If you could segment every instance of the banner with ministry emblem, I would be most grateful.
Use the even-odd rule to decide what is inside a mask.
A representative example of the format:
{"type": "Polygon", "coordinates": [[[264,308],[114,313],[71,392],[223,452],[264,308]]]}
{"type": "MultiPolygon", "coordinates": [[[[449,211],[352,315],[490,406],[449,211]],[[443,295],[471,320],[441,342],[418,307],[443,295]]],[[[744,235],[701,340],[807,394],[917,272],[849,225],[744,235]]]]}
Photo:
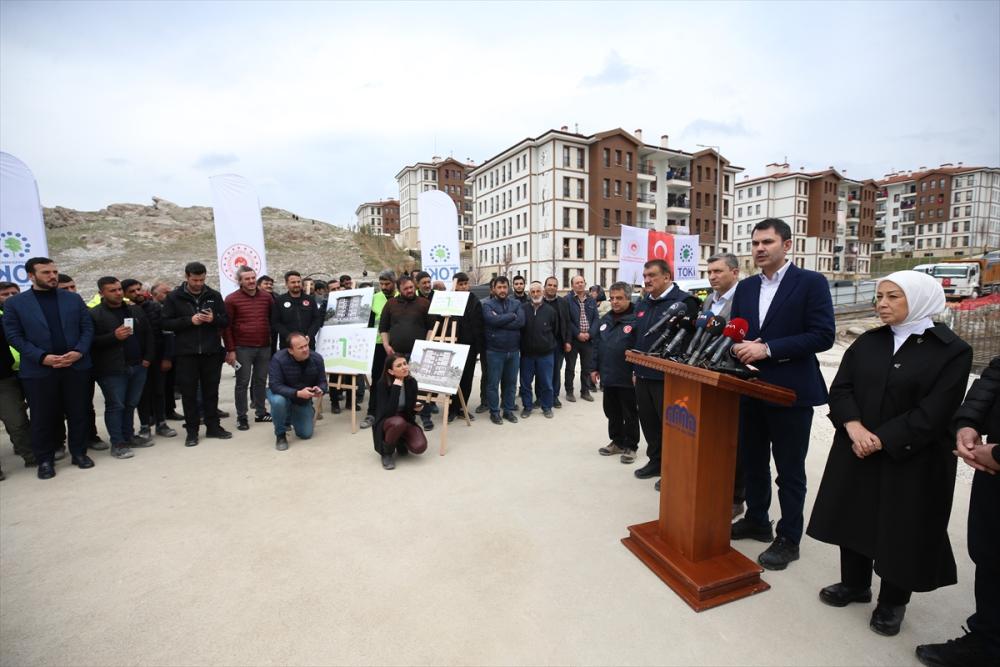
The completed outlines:
{"type": "Polygon", "coordinates": [[[642,284],[642,267],[645,262],[654,259],[666,259],[671,266],[674,280],[688,280],[698,278],[699,240],[697,235],[676,235],[649,229],[626,226],[622,226],[619,255],[619,276],[624,280],[628,280],[635,284],[642,284]]]}
{"type": "Polygon", "coordinates": [[[430,274],[432,281],[440,280],[450,287],[455,273],[460,272],[459,237],[461,227],[458,222],[458,213],[451,197],[439,190],[429,190],[418,194],[417,202],[419,226],[418,233],[421,249],[422,269],[430,274]]]}
{"type": "Polygon", "coordinates": [[[240,266],[247,266],[255,270],[258,276],[266,273],[265,247],[259,200],[253,186],[244,178],[234,173],[210,177],[212,193],[218,266],[220,279],[219,290],[224,297],[237,290],[236,271],[240,266]]]}
{"type": "Polygon", "coordinates": [[[0,281],[15,282],[23,290],[31,286],[23,264],[32,257],[48,257],[47,239],[42,209],[36,181],[30,169],[16,157],[0,151],[0,281]]]}

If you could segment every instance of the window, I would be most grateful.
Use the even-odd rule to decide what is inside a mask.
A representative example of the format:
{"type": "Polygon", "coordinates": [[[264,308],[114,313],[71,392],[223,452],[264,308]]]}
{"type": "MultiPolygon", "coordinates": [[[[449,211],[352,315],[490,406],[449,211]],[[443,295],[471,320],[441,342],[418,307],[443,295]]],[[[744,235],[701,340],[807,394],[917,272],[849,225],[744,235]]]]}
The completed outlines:
{"type": "Polygon", "coordinates": [[[610,209],[603,209],[602,224],[604,228],[610,228],[610,209]]]}
{"type": "Polygon", "coordinates": [[[570,179],[567,177],[563,177],[563,198],[570,198],[570,179]]]}
{"type": "Polygon", "coordinates": [[[632,198],[632,183],[627,181],[625,184],[625,199],[631,202],[632,198]]]}
{"type": "Polygon", "coordinates": [[[610,149],[604,147],[603,152],[603,163],[605,167],[610,167],[610,149]]]}
{"type": "Polygon", "coordinates": [[[563,228],[570,228],[570,214],[571,210],[568,208],[564,208],[563,211],[563,225],[562,223],[563,228]]]}
{"type": "Polygon", "coordinates": [[[970,202],[972,201],[973,193],[972,191],[967,191],[965,194],[965,200],[966,202],[970,202]]]}
{"type": "Polygon", "coordinates": [[[599,253],[600,259],[607,259],[607,239],[600,239],[600,246],[599,253]]]}
{"type": "Polygon", "coordinates": [[[966,206],[965,209],[965,215],[967,216],[971,216],[972,214],[972,207],[970,206],[966,206]]]}
{"type": "Polygon", "coordinates": [[[737,210],[737,217],[742,217],[743,213],[743,208],[741,207],[740,206],[737,210]]]}
{"type": "Polygon", "coordinates": [[[621,226],[621,210],[617,209],[615,211],[615,222],[616,226],[621,226]]]}
{"type": "Polygon", "coordinates": [[[563,241],[563,251],[562,255],[564,259],[570,258],[570,239],[566,238],[563,241]]]}
{"type": "Polygon", "coordinates": [[[619,166],[623,165],[622,164],[622,151],[620,150],[615,150],[615,164],[619,166]]]}
{"type": "Polygon", "coordinates": [[[621,196],[622,192],[622,184],[621,180],[616,179],[615,182],[615,187],[614,192],[615,196],[621,196]]]}
{"type": "Polygon", "coordinates": [[[757,204],[755,207],[755,213],[756,215],[760,215],[760,204],[757,204]]]}
{"type": "Polygon", "coordinates": [[[565,146],[563,148],[563,167],[570,167],[570,148],[565,146]]]}
{"type": "Polygon", "coordinates": [[[939,181],[939,187],[940,189],[944,189],[945,187],[945,179],[943,178],[942,177],[939,181]]]}
{"type": "Polygon", "coordinates": [[[633,211],[627,210],[625,214],[626,217],[625,222],[626,225],[631,226],[633,223],[633,219],[632,212],[633,211]]]}
{"type": "MultiPolygon", "coordinates": [[[[761,186],[757,185],[759,186],[756,186],[756,196],[760,196],[761,194],[761,186]]],[[[759,210],[759,205],[758,208],[759,210]]]]}
{"type": "Polygon", "coordinates": [[[577,199],[584,199],[584,179],[577,179],[577,199]]]}
{"type": "Polygon", "coordinates": [[[581,259],[584,257],[585,239],[576,239],[576,257],[581,259]]]}
{"type": "Polygon", "coordinates": [[[743,198],[743,189],[740,189],[736,192],[738,192],[738,199],[742,200],[743,198]]]}
{"type": "Polygon", "coordinates": [[[610,198],[610,179],[605,178],[607,179],[603,179],[602,190],[602,194],[605,199],[610,198]]]}
{"type": "Polygon", "coordinates": [[[697,182],[701,182],[702,180],[702,169],[701,165],[697,165],[696,168],[696,178],[697,182]]]}
{"type": "Polygon", "coordinates": [[[730,187],[730,177],[727,173],[724,177],[724,189],[727,193],[730,187]]]}
{"type": "Polygon", "coordinates": [[[702,198],[701,196],[701,192],[696,192],[695,195],[695,208],[700,209],[701,207],[702,198]]]}
{"type": "Polygon", "coordinates": [[[577,148],[577,168],[581,169],[585,168],[585,151],[581,148],[577,148]]]}
{"type": "Polygon", "coordinates": [[[582,230],[584,227],[584,209],[577,209],[576,214],[577,212],[577,228],[582,230]]]}
{"type": "Polygon", "coordinates": [[[626,169],[631,172],[633,168],[633,156],[632,152],[626,152],[626,169]]]}

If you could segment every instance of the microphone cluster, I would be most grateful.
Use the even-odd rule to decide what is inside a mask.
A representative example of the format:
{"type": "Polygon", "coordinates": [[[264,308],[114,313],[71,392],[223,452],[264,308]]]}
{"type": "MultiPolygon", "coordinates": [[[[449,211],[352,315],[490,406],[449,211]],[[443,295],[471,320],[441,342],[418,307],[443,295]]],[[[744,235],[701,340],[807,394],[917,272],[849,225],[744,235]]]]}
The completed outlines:
{"type": "Polygon", "coordinates": [[[747,320],[737,317],[728,322],[719,315],[691,313],[685,304],[680,302],[672,305],[661,319],[645,335],[660,333],[659,337],[649,349],[648,354],[685,364],[733,374],[746,378],[754,376],[756,370],[741,363],[731,352],[733,346],[743,341],[749,329],[747,320]]]}

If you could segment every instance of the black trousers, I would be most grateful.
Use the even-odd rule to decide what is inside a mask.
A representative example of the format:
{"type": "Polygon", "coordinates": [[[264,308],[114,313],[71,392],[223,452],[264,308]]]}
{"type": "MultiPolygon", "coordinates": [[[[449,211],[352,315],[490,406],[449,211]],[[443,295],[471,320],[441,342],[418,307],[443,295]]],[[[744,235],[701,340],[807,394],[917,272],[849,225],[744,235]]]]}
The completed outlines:
{"type": "Polygon", "coordinates": [[[208,354],[178,355],[175,360],[176,383],[181,392],[185,421],[185,428],[189,434],[196,434],[199,430],[199,416],[203,409],[205,427],[210,430],[219,428],[218,405],[219,385],[221,377],[221,354],[212,352],[208,354]],[[201,401],[199,407],[199,386],[201,391],[201,401]]]}
{"type": "MultiPolygon", "coordinates": [[[[842,583],[848,586],[860,588],[867,588],[871,586],[873,570],[873,560],[863,555],[845,547],[840,547],[841,573],[842,583]]],[[[877,601],[882,605],[895,606],[906,605],[910,602],[911,592],[888,581],[883,578],[877,601]]]]}
{"type": "Polygon", "coordinates": [[[486,394],[486,389],[488,384],[487,379],[488,375],[487,370],[487,361],[485,349],[479,358],[480,372],[481,376],[479,389],[480,393],[480,404],[484,406],[488,405],[486,394]]]}
{"type": "MultiPolygon", "coordinates": [[[[379,342],[375,347],[371,371],[372,390],[369,393],[369,398],[367,410],[367,415],[374,418],[375,414],[375,392],[374,388],[384,372],[384,369],[387,356],[384,346],[379,342]]],[[[359,401],[363,398],[363,394],[359,394],[359,401]]]]}
{"type": "Polygon", "coordinates": [[[565,354],[565,387],[567,394],[572,394],[577,358],[579,356],[581,377],[580,376],[581,394],[587,393],[593,388],[590,375],[593,370],[593,352],[591,340],[585,341],[573,340],[570,352],[565,354]]]}
{"type": "Polygon", "coordinates": [[[1000,661],[1000,514],[996,513],[1000,505],[1000,476],[977,471],[974,478],[970,501],[968,524],[968,543],[970,555],[976,565],[975,582],[976,611],[968,620],[969,629],[984,639],[991,649],[993,655],[1000,661]]]}
{"type": "MultiPolygon", "coordinates": [[[[154,360],[147,369],[147,376],[138,408],[139,419],[141,426],[151,428],[166,421],[165,419],[164,374],[160,368],[160,360],[154,360]]],[[[173,400],[171,391],[171,401],[173,400]]]]}
{"type": "MultiPolygon", "coordinates": [[[[98,435],[96,423],[96,412],[94,406],[94,401],[96,386],[96,380],[92,370],[88,380],[87,427],[87,436],[90,441],[94,441],[98,439],[98,435]]],[[[63,447],[66,440],[66,426],[62,419],[59,423],[54,425],[52,432],[54,439],[54,447],[58,449],[63,447]]]]}
{"type": "Polygon", "coordinates": [[[30,426],[31,446],[36,462],[53,462],[56,447],[61,446],[62,438],[57,439],[56,427],[61,429],[64,417],[68,426],[68,446],[72,456],[77,457],[86,454],[88,431],[88,384],[92,382],[90,370],[80,371],[69,368],[55,370],[46,378],[22,378],[21,383],[30,411],[30,426]]]}
{"type": "MultiPolygon", "coordinates": [[[[477,360],[477,352],[471,348],[470,349],[459,385],[467,407],[471,399],[471,393],[477,360]]],[[[457,395],[452,396],[450,410],[455,413],[462,408],[457,395]]]]}
{"type": "Polygon", "coordinates": [[[741,460],[746,487],[747,519],[759,525],[768,524],[772,496],[771,461],[773,457],[777,475],[778,497],[781,515],[775,529],[777,535],[783,536],[796,544],[800,542],[804,525],[803,516],[807,484],[805,464],[814,409],[808,406],[780,407],[744,397],[740,400],[738,456],[741,460]]]}
{"type": "Polygon", "coordinates": [[[173,364],[168,372],[163,374],[163,396],[164,414],[176,413],[175,384],[176,372],[173,364]]]}
{"type": "Polygon", "coordinates": [[[615,387],[605,386],[603,394],[603,405],[604,413],[608,420],[608,433],[610,440],[621,448],[635,451],[638,447],[639,433],[639,422],[635,388],[631,386],[625,387],[615,387]]]}
{"type": "MultiPolygon", "coordinates": [[[[349,409],[354,406],[348,405],[350,398],[350,394],[349,390],[332,389],[330,392],[330,398],[331,406],[340,404],[342,396],[345,402],[345,407],[349,409]]],[[[357,401],[359,405],[363,403],[365,395],[365,391],[366,383],[361,375],[354,375],[354,383],[356,390],[357,401]]],[[[385,355],[383,347],[383,366],[385,355]]]]}
{"type": "Polygon", "coordinates": [[[558,343],[554,354],[554,359],[552,385],[553,393],[553,400],[556,401],[559,396],[562,383],[562,371],[566,354],[563,344],[558,343]]]}
{"type": "Polygon", "coordinates": [[[661,462],[662,444],[662,417],[664,384],[662,380],[638,378],[635,387],[636,399],[638,410],[638,417],[647,445],[646,453],[652,463],[659,467],[661,462]]]}

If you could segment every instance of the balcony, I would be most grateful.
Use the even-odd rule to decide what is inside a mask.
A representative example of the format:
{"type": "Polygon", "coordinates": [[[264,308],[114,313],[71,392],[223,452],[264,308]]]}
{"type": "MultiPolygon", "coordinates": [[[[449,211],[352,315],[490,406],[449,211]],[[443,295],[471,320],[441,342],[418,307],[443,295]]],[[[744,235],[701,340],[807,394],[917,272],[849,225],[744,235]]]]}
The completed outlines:
{"type": "Polygon", "coordinates": [[[672,167],[668,167],[665,177],[668,187],[685,188],[690,188],[691,186],[690,176],[686,168],[682,169],[676,169],[672,167]]]}
{"type": "Polygon", "coordinates": [[[883,199],[887,198],[888,194],[887,189],[881,189],[883,190],[879,190],[876,194],[876,199],[883,199]]]}
{"type": "Polygon", "coordinates": [[[690,200],[685,196],[668,195],[667,202],[667,214],[689,215],[690,205],[690,200]]]}
{"type": "Polygon", "coordinates": [[[850,202],[858,202],[860,201],[860,197],[858,193],[853,191],[847,194],[847,201],[850,202]]]}
{"type": "Polygon", "coordinates": [[[858,230],[857,226],[849,225],[846,230],[846,234],[845,238],[849,240],[858,240],[858,230]]]}
{"type": "Polygon", "coordinates": [[[647,162],[640,162],[637,167],[636,171],[639,176],[644,177],[655,179],[656,175],[656,171],[654,166],[647,162]]]}
{"type": "Polygon", "coordinates": [[[857,209],[848,210],[846,217],[847,221],[859,221],[859,213],[857,209]]]}
{"type": "Polygon", "coordinates": [[[915,201],[904,201],[900,203],[900,210],[908,210],[914,208],[915,204],[915,201]]]}
{"type": "Polygon", "coordinates": [[[637,206],[642,207],[647,207],[651,208],[655,206],[655,195],[650,193],[645,193],[641,192],[636,195],[637,206]]]}
{"type": "Polygon", "coordinates": [[[911,197],[915,197],[917,193],[916,194],[916,190],[911,190],[911,191],[904,193],[902,193],[901,197],[906,198],[911,197]]]}

